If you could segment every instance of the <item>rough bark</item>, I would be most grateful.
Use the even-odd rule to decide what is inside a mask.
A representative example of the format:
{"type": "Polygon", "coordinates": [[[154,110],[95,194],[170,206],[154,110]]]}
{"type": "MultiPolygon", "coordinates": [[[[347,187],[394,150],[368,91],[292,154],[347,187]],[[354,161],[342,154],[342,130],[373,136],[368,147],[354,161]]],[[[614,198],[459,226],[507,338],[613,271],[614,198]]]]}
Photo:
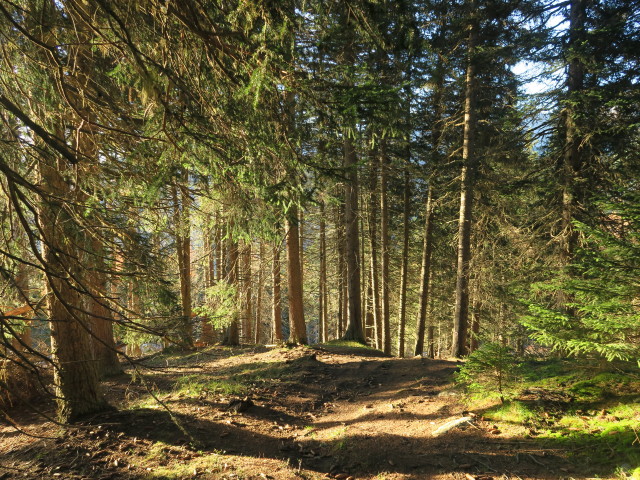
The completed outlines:
{"type": "Polygon", "coordinates": [[[344,135],[344,162],[347,178],[345,185],[345,258],[347,278],[347,325],[343,339],[365,343],[362,327],[361,296],[359,253],[358,192],[358,177],[356,152],[352,141],[347,131],[344,135]]]}
{"type": "Polygon", "coordinates": [[[272,322],[273,340],[277,342],[282,342],[283,338],[282,325],[281,289],[281,275],[280,252],[280,246],[276,243],[273,249],[272,278],[273,287],[272,306],[272,322]]]}
{"type": "Polygon", "coordinates": [[[398,357],[405,357],[405,343],[406,315],[408,268],[409,249],[410,219],[410,200],[411,196],[410,189],[410,177],[408,169],[409,168],[405,168],[404,173],[403,221],[403,241],[400,280],[399,305],[399,311],[398,322],[399,326],[398,337],[398,357]]]}
{"type": "Polygon", "coordinates": [[[433,199],[432,188],[429,188],[427,196],[425,215],[425,225],[421,267],[419,315],[417,326],[417,336],[415,350],[415,355],[422,355],[424,348],[424,337],[426,325],[426,320],[427,308],[430,296],[429,292],[431,269],[431,259],[433,247],[433,199]]]}
{"type": "Polygon", "coordinates": [[[325,213],[325,209],[324,202],[320,202],[320,220],[319,233],[320,237],[319,246],[320,265],[319,280],[319,336],[319,340],[322,344],[327,341],[327,273],[326,250],[326,222],[324,217],[325,213]]]}
{"type": "Polygon", "coordinates": [[[389,159],[386,150],[386,144],[385,139],[381,140],[380,157],[380,200],[381,222],[381,307],[382,321],[384,333],[383,338],[383,351],[387,354],[391,354],[391,339],[390,324],[389,273],[389,214],[387,184],[389,164],[389,159]]]}
{"type": "MultiPolygon", "coordinates": [[[[209,213],[205,218],[205,226],[202,233],[203,237],[203,244],[205,257],[206,259],[204,268],[205,272],[205,289],[211,288],[214,284],[215,280],[215,274],[216,252],[213,238],[213,232],[211,216],[209,213]]],[[[213,343],[215,335],[214,334],[214,330],[209,318],[203,317],[201,323],[201,341],[207,344],[213,343]]]]}
{"type": "Polygon", "coordinates": [[[372,311],[374,323],[373,328],[375,336],[374,346],[378,349],[382,349],[384,339],[380,292],[379,257],[380,258],[377,226],[378,222],[378,213],[379,207],[377,191],[378,175],[378,166],[375,151],[372,151],[370,158],[370,173],[369,186],[370,190],[369,209],[369,234],[371,254],[370,259],[371,292],[372,306],[372,311]]]}
{"type": "MultiPolygon", "coordinates": [[[[475,140],[477,125],[477,115],[476,108],[477,86],[475,53],[478,34],[476,20],[472,18],[468,42],[468,63],[466,76],[463,148],[463,165],[461,175],[460,210],[459,215],[457,271],[453,337],[451,355],[456,358],[467,354],[467,343],[469,307],[469,291],[473,200],[476,163],[475,140]]],[[[472,14],[475,15],[475,0],[470,0],[472,14]]]]}
{"type": "Polygon", "coordinates": [[[344,332],[344,321],[346,314],[347,306],[346,283],[346,272],[344,262],[344,205],[342,202],[336,209],[336,217],[335,221],[336,227],[336,248],[338,255],[337,269],[338,289],[338,305],[336,331],[336,337],[341,338],[344,332]]]}
{"type": "Polygon", "coordinates": [[[290,210],[287,220],[287,232],[286,236],[287,250],[287,260],[289,311],[290,335],[289,342],[296,344],[307,344],[306,326],[304,317],[303,296],[303,292],[300,263],[300,253],[297,209],[295,207],[290,210]]]}
{"type": "Polygon", "coordinates": [[[428,328],[427,345],[427,353],[429,358],[434,358],[435,356],[435,349],[434,338],[435,326],[431,324],[428,328]]]}
{"type": "Polygon", "coordinates": [[[54,384],[57,397],[58,415],[63,421],[71,421],[87,414],[103,410],[108,407],[100,389],[97,363],[93,356],[89,322],[83,311],[83,301],[81,291],[77,283],[81,278],[78,247],[83,244],[79,227],[68,214],[61,202],[72,199],[71,187],[65,182],[63,175],[67,170],[61,161],[52,165],[42,160],[40,164],[41,186],[49,196],[41,204],[39,214],[40,229],[44,237],[43,249],[46,271],[47,308],[51,331],[51,354],[54,365],[54,384]]]}
{"type": "Polygon", "coordinates": [[[90,293],[87,309],[91,317],[93,340],[93,349],[99,372],[101,376],[114,375],[123,372],[119,361],[115,344],[113,326],[113,312],[109,305],[108,295],[109,289],[102,242],[94,237],[91,261],[93,268],[85,280],[90,293]]]}
{"type": "MultiPolygon", "coordinates": [[[[193,347],[193,339],[191,319],[192,310],[191,291],[191,248],[190,219],[189,212],[190,200],[188,194],[181,189],[174,186],[172,190],[174,206],[174,216],[176,247],[176,252],[178,261],[181,304],[181,318],[178,327],[178,332],[179,342],[185,346],[189,347],[193,347]]],[[[189,178],[186,170],[183,174],[183,179],[189,178]]]]}
{"type": "Polygon", "coordinates": [[[255,344],[259,344],[261,339],[262,313],[263,294],[264,286],[264,242],[259,239],[259,252],[258,275],[256,298],[255,321],[254,330],[255,334],[254,340],[255,344]]]}
{"type": "Polygon", "coordinates": [[[245,343],[249,343],[253,340],[252,329],[252,308],[251,255],[251,244],[247,242],[244,246],[242,256],[242,276],[241,280],[242,286],[242,332],[245,343]]]}

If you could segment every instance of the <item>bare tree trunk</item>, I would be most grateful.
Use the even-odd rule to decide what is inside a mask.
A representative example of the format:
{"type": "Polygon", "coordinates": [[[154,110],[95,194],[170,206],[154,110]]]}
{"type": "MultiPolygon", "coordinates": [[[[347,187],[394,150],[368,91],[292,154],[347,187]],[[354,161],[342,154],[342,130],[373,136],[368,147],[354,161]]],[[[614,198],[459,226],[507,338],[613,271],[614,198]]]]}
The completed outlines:
{"type": "Polygon", "coordinates": [[[381,278],[381,303],[382,321],[384,332],[383,351],[387,354],[391,354],[391,341],[389,305],[389,219],[387,180],[388,176],[389,160],[386,151],[385,139],[382,139],[380,146],[380,159],[381,183],[380,187],[381,231],[381,240],[382,258],[381,267],[382,271],[381,278]]]}
{"type": "Polygon", "coordinates": [[[252,330],[252,287],[251,254],[252,256],[251,242],[246,242],[243,249],[242,258],[242,311],[242,335],[246,343],[250,343],[253,339],[252,330]]]}
{"type": "Polygon", "coordinates": [[[289,342],[296,344],[307,344],[306,326],[304,317],[303,294],[300,263],[299,238],[297,208],[293,207],[289,213],[287,221],[287,253],[288,267],[289,313],[290,333],[289,342]]]}
{"type": "Polygon", "coordinates": [[[434,346],[434,336],[435,326],[431,325],[428,328],[428,337],[427,348],[428,356],[429,358],[433,358],[435,357],[434,346]]]}
{"type": "MultiPolygon", "coordinates": [[[[366,342],[366,335],[364,335],[366,322],[365,319],[367,310],[366,295],[368,271],[366,267],[366,254],[365,235],[360,235],[360,244],[359,249],[360,255],[359,262],[360,268],[361,302],[362,310],[363,314],[361,315],[362,323],[361,328],[366,342]]],[[[364,223],[364,213],[359,218],[360,223],[359,228],[359,232],[365,232],[366,230],[364,223]]],[[[363,204],[363,199],[361,198],[359,203],[363,204]]]]}
{"type": "Polygon", "coordinates": [[[300,259],[300,282],[303,287],[303,293],[304,291],[304,211],[301,209],[299,209],[298,216],[299,243],[300,259]]]}
{"type": "MultiPolygon", "coordinates": [[[[215,273],[216,263],[216,246],[214,245],[213,232],[214,227],[212,223],[211,215],[208,214],[205,219],[205,225],[202,232],[204,252],[206,260],[205,265],[205,290],[210,288],[214,285],[216,272],[215,273]]],[[[210,319],[205,316],[202,317],[201,326],[202,331],[201,336],[201,341],[207,344],[213,343],[214,339],[214,333],[213,326],[210,319]]]]}
{"type": "Polygon", "coordinates": [[[222,237],[222,216],[219,210],[215,214],[215,229],[214,233],[215,253],[215,281],[220,282],[223,277],[223,273],[225,270],[224,249],[222,237]]]}
{"type": "Polygon", "coordinates": [[[407,300],[406,296],[407,290],[408,268],[409,246],[409,239],[410,227],[409,223],[410,211],[410,201],[411,197],[410,188],[410,179],[408,167],[405,167],[404,171],[403,226],[403,244],[401,268],[400,280],[399,311],[398,357],[405,357],[405,340],[406,318],[406,306],[407,300]]]}
{"type": "Polygon", "coordinates": [[[337,272],[338,286],[338,305],[336,331],[336,337],[341,338],[344,332],[344,319],[346,315],[347,306],[346,285],[346,278],[344,262],[344,219],[343,202],[336,209],[336,247],[338,254],[337,272]]]}
{"type": "Polygon", "coordinates": [[[323,343],[327,341],[327,313],[328,309],[327,302],[327,288],[326,241],[326,231],[325,208],[324,202],[320,202],[320,238],[319,251],[320,261],[319,284],[319,341],[323,343]]]}
{"type": "MultiPolygon", "coordinates": [[[[470,275],[472,211],[476,164],[475,140],[477,125],[476,101],[477,93],[476,62],[475,58],[477,41],[478,29],[475,18],[470,25],[468,52],[469,58],[466,75],[463,153],[463,165],[461,175],[461,184],[458,241],[458,256],[453,336],[451,355],[456,358],[467,354],[467,345],[469,302],[469,283],[470,275]]],[[[470,0],[472,14],[475,15],[475,0],[470,0]]]]}
{"type": "Polygon", "coordinates": [[[280,252],[280,246],[276,243],[273,249],[272,278],[273,287],[272,308],[272,314],[273,338],[275,342],[283,342],[282,321],[281,292],[281,275],[280,252]]]}
{"type": "Polygon", "coordinates": [[[92,242],[92,250],[90,260],[93,265],[92,272],[87,276],[86,283],[90,294],[88,301],[87,309],[91,317],[93,338],[93,349],[95,358],[97,362],[99,374],[103,376],[114,375],[123,372],[119,361],[115,344],[113,328],[113,312],[109,304],[108,296],[109,290],[104,257],[104,249],[100,239],[94,238],[92,242]]]}
{"type": "Polygon", "coordinates": [[[372,151],[370,158],[370,182],[369,223],[369,235],[371,252],[370,265],[372,312],[374,323],[373,328],[375,336],[374,347],[378,349],[383,349],[383,329],[382,314],[380,296],[379,258],[378,237],[377,225],[378,221],[378,200],[376,195],[378,174],[378,165],[376,160],[375,151],[372,151]]]}
{"type": "MultiPolygon", "coordinates": [[[[143,314],[143,310],[139,293],[134,281],[131,280],[127,282],[127,308],[129,316],[133,315],[139,321],[143,314]]],[[[133,357],[138,357],[142,355],[140,346],[138,342],[128,342],[126,349],[126,355],[133,357]]]]}
{"type": "Polygon", "coordinates": [[[261,335],[262,317],[263,289],[264,291],[264,242],[259,239],[259,252],[258,275],[258,279],[256,297],[255,326],[255,336],[254,341],[256,345],[260,344],[261,335]]]}
{"type": "MultiPolygon", "coordinates": [[[[180,189],[180,195],[178,195],[178,189],[175,185],[172,190],[174,206],[174,217],[176,242],[179,272],[180,291],[182,311],[182,317],[179,325],[178,334],[180,343],[186,347],[193,348],[193,338],[191,320],[192,309],[191,296],[191,262],[190,221],[189,210],[190,200],[188,194],[180,189]]],[[[188,179],[188,171],[183,172],[183,179],[188,179]]]]}
{"type": "Polygon", "coordinates": [[[65,210],[60,202],[66,199],[72,200],[70,187],[65,181],[63,175],[69,169],[60,162],[56,165],[49,165],[44,162],[40,163],[41,186],[50,196],[41,204],[39,214],[40,228],[44,238],[43,257],[45,262],[47,285],[47,304],[51,333],[51,353],[54,366],[54,383],[57,399],[59,417],[66,422],[87,414],[103,410],[108,407],[100,388],[97,364],[93,357],[90,325],[83,310],[82,289],[77,283],[81,278],[78,247],[84,243],[79,228],[65,210]]]}
{"type": "Polygon", "coordinates": [[[424,337],[426,325],[426,318],[427,308],[430,298],[429,292],[431,269],[431,259],[433,247],[433,241],[432,237],[433,227],[433,210],[432,187],[428,188],[427,200],[425,214],[425,229],[422,256],[420,288],[420,294],[419,315],[417,327],[417,335],[415,351],[415,355],[422,355],[424,348],[424,337]]]}
{"type": "Polygon", "coordinates": [[[361,295],[359,253],[358,194],[358,177],[356,152],[352,142],[347,132],[344,133],[344,162],[347,178],[345,185],[345,252],[347,272],[347,327],[343,339],[365,343],[362,327],[361,295]]]}

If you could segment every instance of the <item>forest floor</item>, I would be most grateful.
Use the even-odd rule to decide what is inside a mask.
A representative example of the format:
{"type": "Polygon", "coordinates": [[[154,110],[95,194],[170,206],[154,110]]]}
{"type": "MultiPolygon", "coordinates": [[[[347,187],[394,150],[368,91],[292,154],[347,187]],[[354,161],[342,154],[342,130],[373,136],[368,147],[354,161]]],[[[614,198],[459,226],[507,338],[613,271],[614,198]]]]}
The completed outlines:
{"type": "MultiPolygon", "coordinates": [[[[454,385],[452,376],[459,363],[443,360],[390,358],[374,350],[326,345],[321,347],[228,349],[217,346],[193,353],[164,353],[142,361],[137,374],[132,369],[105,382],[108,397],[117,410],[94,416],[76,425],[63,427],[34,414],[11,412],[22,431],[0,423],[0,480],[32,478],[63,479],[224,479],[229,480],[270,479],[376,479],[380,480],[439,479],[485,480],[498,479],[625,478],[617,458],[597,469],[587,461],[590,449],[607,449],[606,442],[579,444],[539,438],[530,423],[485,417],[491,402],[474,411],[454,385]],[[445,423],[468,415],[473,419],[436,437],[433,433],[445,423]],[[248,397],[252,402],[239,402],[248,397]]],[[[562,399],[536,398],[538,402],[557,402],[562,399]]]]}

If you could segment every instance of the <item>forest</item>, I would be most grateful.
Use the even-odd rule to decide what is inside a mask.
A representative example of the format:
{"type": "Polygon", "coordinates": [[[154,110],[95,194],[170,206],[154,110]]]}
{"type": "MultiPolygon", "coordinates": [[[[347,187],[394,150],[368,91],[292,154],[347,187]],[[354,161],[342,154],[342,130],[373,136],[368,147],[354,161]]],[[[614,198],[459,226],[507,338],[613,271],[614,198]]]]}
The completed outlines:
{"type": "MultiPolygon", "coordinates": [[[[20,415],[33,414],[61,427],[120,410],[124,396],[146,389],[185,436],[185,424],[162,398],[162,381],[154,382],[162,367],[177,369],[188,359],[227,362],[240,355],[281,353],[282,371],[256,374],[266,357],[247,362],[251,387],[217,391],[235,414],[259,404],[258,383],[329,373],[308,366],[343,354],[346,392],[361,380],[344,359],[371,358],[366,365],[398,374],[452,379],[471,395],[483,391],[504,403],[540,391],[540,377],[525,392],[512,390],[534,370],[551,365],[585,373],[584,382],[605,371],[609,388],[629,401],[628,422],[620,429],[628,460],[610,457],[620,478],[640,478],[640,123],[640,1],[636,0],[227,0],[0,0],[0,407],[7,425],[22,431],[20,415]]],[[[219,472],[211,478],[255,478],[219,472]]],[[[188,371],[171,379],[183,388],[188,371]]],[[[596,411],[609,409],[586,397],[596,411]]],[[[562,398],[537,399],[557,406],[562,398]]]]}

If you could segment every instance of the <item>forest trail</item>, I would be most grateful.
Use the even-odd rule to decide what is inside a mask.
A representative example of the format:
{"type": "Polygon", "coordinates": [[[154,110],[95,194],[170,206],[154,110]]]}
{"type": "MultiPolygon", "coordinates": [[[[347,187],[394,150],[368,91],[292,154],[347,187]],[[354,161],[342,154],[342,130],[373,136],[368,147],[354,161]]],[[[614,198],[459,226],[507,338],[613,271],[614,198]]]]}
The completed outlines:
{"type": "Polygon", "coordinates": [[[106,382],[110,400],[120,410],[95,416],[78,427],[64,429],[34,416],[15,416],[27,433],[51,437],[37,438],[19,434],[6,425],[0,431],[0,479],[48,478],[67,479],[229,479],[381,479],[393,480],[426,479],[487,479],[582,478],[564,454],[524,436],[523,426],[502,424],[496,426],[483,421],[479,411],[475,421],[436,437],[432,433],[443,424],[466,414],[462,399],[453,388],[452,375],[457,367],[456,362],[415,358],[401,359],[386,357],[373,350],[332,347],[235,351],[216,347],[196,354],[154,357],[146,363],[152,367],[163,367],[145,374],[146,384],[153,384],[154,400],[143,386],[126,374],[106,382]],[[252,403],[235,413],[232,401],[248,396],[252,403]]]}

